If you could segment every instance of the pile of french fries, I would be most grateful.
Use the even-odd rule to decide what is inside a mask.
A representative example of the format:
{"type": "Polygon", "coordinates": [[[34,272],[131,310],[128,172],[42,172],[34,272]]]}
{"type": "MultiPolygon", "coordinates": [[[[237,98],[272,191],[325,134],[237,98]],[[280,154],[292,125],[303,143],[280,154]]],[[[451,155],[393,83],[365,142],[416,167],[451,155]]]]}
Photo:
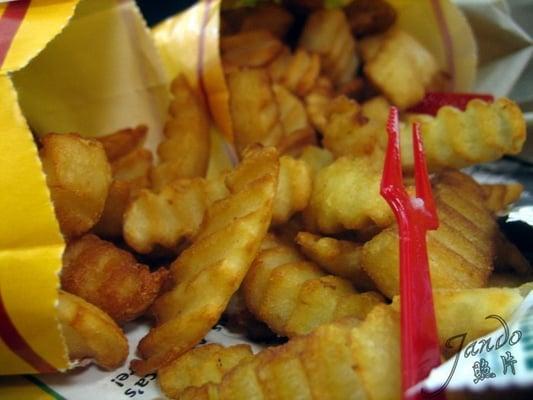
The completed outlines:
{"type": "Polygon", "coordinates": [[[393,214],[379,192],[386,141],[385,123],[390,105],[401,109],[404,171],[408,178],[413,166],[408,128],[413,121],[420,122],[441,227],[428,234],[428,250],[440,340],[444,352],[447,339],[465,331],[471,340],[496,328],[485,316],[492,313],[508,318],[526,293],[532,270],[527,261],[499,230],[495,217],[519,198],[523,188],[519,184],[481,185],[458,169],[520,152],[526,136],[524,119],[517,105],[505,97],[490,103],[473,99],[464,111],[444,105],[435,116],[412,114],[406,110],[420,102],[428,91],[445,89],[448,77],[438,67],[433,55],[408,33],[395,26],[395,10],[385,1],[355,0],[345,8],[323,9],[317,1],[293,0],[288,5],[266,4],[251,8],[230,9],[223,12],[220,47],[239,162],[233,168],[212,168],[210,130],[214,127],[207,108],[182,75],[175,78],[171,88],[173,98],[156,159],[143,145],[148,130],[142,125],[89,140],[76,134],[48,134],[40,140],[40,155],[62,233],[66,239],[58,311],[71,360],[90,359],[103,368],[114,369],[125,362],[129,345],[119,325],[142,316],[151,316],[154,325],[138,346],[139,358],[130,365],[137,374],[157,372],[163,393],[174,399],[395,399],[401,398],[398,292],[399,280],[398,231],[393,214]],[[222,316],[249,335],[288,338],[288,343],[253,354],[247,344],[226,348],[216,344],[195,347],[222,316]]]}

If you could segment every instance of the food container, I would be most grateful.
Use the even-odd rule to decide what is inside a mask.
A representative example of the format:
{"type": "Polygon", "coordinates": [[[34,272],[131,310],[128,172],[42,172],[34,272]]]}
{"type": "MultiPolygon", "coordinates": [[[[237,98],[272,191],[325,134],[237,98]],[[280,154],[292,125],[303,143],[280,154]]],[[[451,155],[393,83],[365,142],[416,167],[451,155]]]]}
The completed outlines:
{"type": "MultiPolygon", "coordinates": [[[[232,158],[232,129],[228,106],[228,96],[218,49],[221,0],[205,0],[149,31],[133,1],[92,0],[21,0],[1,5],[0,33],[5,30],[2,19],[9,18],[10,39],[6,42],[0,78],[0,124],[3,134],[0,140],[0,179],[5,195],[0,196],[0,247],[0,375],[25,375],[0,377],[0,398],[12,399],[25,398],[131,398],[154,399],[161,396],[153,375],[138,378],[129,370],[127,362],[120,370],[104,372],[92,367],[64,375],[50,372],[70,369],[55,314],[61,257],[64,247],[32,135],[41,135],[52,131],[61,133],[78,132],[89,137],[142,123],[148,125],[150,134],[147,144],[153,151],[161,136],[169,99],[168,86],[172,77],[181,71],[208,106],[218,129],[214,134],[216,151],[224,158],[232,158]]],[[[446,1],[426,1],[390,0],[399,13],[399,24],[420,40],[435,56],[441,68],[449,73],[454,91],[467,91],[474,85],[480,90],[505,95],[513,86],[505,83],[519,76],[531,54],[531,43],[521,37],[511,19],[500,13],[497,2],[460,1],[477,34],[506,31],[506,43],[514,52],[483,57],[476,85],[477,47],[468,23],[456,7],[446,1]],[[498,16],[476,25],[476,16],[485,15],[486,9],[498,16]],[[497,79],[503,69],[513,72],[508,80],[497,79]],[[519,41],[521,48],[509,45],[519,41]]],[[[226,344],[240,343],[247,340],[217,324],[205,340],[226,344]]],[[[138,341],[148,330],[142,322],[126,325],[132,359],[138,341]]],[[[479,49],[485,49],[483,36],[478,36],[479,49]]]]}

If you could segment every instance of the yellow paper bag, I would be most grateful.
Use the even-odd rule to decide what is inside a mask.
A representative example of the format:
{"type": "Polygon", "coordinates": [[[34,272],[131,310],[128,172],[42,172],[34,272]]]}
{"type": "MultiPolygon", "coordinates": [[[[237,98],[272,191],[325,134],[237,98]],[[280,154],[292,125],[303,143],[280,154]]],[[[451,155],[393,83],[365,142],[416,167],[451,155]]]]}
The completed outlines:
{"type": "Polygon", "coordinates": [[[75,132],[88,136],[102,135],[118,129],[143,123],[149,127],[148,146],[154,149],[160,138],[168,104],[168,79],[143,19],[133,1],[93,0],[23,0],[0,5],[0,133],[0,375],[64,371],[70,366],[56,316],[58,277],[64,245],[45,181],[32,132],[39,136],[52,131],[60,133],[75,132]]]}

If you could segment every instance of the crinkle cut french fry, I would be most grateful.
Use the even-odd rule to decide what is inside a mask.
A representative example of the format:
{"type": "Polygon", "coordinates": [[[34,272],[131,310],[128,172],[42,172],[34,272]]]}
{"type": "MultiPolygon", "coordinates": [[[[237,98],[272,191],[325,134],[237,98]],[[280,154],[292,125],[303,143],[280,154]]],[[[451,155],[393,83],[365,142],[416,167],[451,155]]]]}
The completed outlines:
{"type": "Polygon", "coordinates": [[[207,181],[201,178],[193,179],[180,179],[166,185],[157,193],[147,190],[142,190],[138,195],[135,200],[131,202],[124,215],[124,238],[129,245],[139,253],[149,253],[158,245],[168,249],[175,250],[183,239],[191,240],[198,231],[202,222],[206,208],[212,203],[227,194],[222,178],[207,181]]]}
{"type": "Polygon", "coordinates": [[[524,188],[522,184],[516,183],[510,183],[508,184],[484,184],[482,185],[485,196],[485,204],[492,212],[497,213],[505,210],[510,205],[519,200],[524,188]]]}
{"type": "Polygon", "coordinates": [[[394,221],[394,217],[388,205],[379,193],[381,178],[382,161],[378,158],[370,157],[340,157],[317,173],[314,179],[312,192],[308,207],[304,211],[305,222],[309,230],[325,233],[336,233],[353,229],[358,230],[377,226],[382,228],[391,225],[394,221]]]}
{"type": "Polygon", "coordinates": [[[140,189],[150,186],[150,175],[152,168],[152,154],[149,150],[138,148],[111,162],[111,166],[113,178],[102,214],[93,231],[100,236],[107,238],[116,238],[122,236],[124,215],[129,204],[136,196],[140,189]]]}
{"type": "Polygon", "coordinates": [[[252,30],[243,32],[228,36],[223,36],[220,40],[221,57],[225,66],[234,67],[264,67],[270,62],[283,50],[283,46],[282,42],[267,30],[252,30]]]}
{"type": "Polygon", "coordinates": [[[248,345],[242,344],[228,347],[224,347],[218,344],[214,343],[195,348],[186,353],[158,371],[158,382],[166,396],[170,398],[178,398],[182,391],[189,387],[198,387],[208,383],[220,383],[223,376],[238,364],[252,359],[253,353],[248,345]]]}
{"type": "Polygon", "coordinates": [[[257,143],[267,146],[277,146],[285,133],[280,119],[280,111],[273,92],[269,75],[265,69],[240,69],[227,74],[227,80],[230,97],[230,109],[235,131],[235,143],[238,151],[242,152],[247,146],[257,143]]]}
{"type": "Polygon", "coordinates": [[[308,94],[306,95],[304,100],[307,113],[312,124],[319,132],[323,132],[328,117],[327,112],[330,102],[334,99],[335,95],[331,81],[327,78],[322,76],[317,79],[315,84],[308,94]]]}
{"type": "Polygon", "coordinates": [[[418,103],[424,97],[426,90],[438,76],[438,67],[432,54],[413,37],[405,31],[393,28],[385,33],[367,38],[361,41],[360,46],[362,57],[365,63],[364,72],[370,80],[390,101],[401,109],[405,109],[418,103]]]}
{"type": "Polygon", "coordinates": [[[288,153],[298,153],[303,146],[316,143],[316,136],[314,131],[310,124],[306,111],[302,102],[287,89],[283,86],[275,83],[272,88],[278,107],[280,115],[280,121],[283,128],[284,134],[277,147],[281,154],[288,153]]]}
{"type": "MultiPolygon", "coordinates": [[[[427,237],[429,264],[434,288],[453,289],[484,287],[492,271],[498,231],[496,223],[491,213],[484,207],[482,187],[471,178],[458,171],[451,170],[441,173],[437,178],[433,188],[440,224],[437,230],[429,232],[427,237]]],[[[397,226],[391,226],[378,234],[364,245],[362,263],[365,270],[381,292],[389,298],[397,294],[399,289],[399,262],[397,226]]]]}
{"type": "Polygon", "coordinates": [[[299,46],[311,52],[319,54],[321,59],[321,69],[323,74],[331,79],[335,85],[339,86],[351,80],[354,76],[359,63],[356,51],[356,43],[345,15],[340,9],[322,9],[314,12],[309,16],[299,41],[299,46]]]}
{"type": "MultiPolygon", "coordinates": [[[[524,117],[518,105],[508,98],[501,98],[492,103],[488,103],[478,99],[470,100],[465,111],[449,106],[440,107],[436,117],[424,115],[413,115],[408,118],[407,122],[419,121],[421,125],[421,131],[424,141],[424,148],[429,168],[435,170],[446,168],[462,168],[479,163],[494,161],[505,155],[517,154],[521,151],[526,138],[526,125],[524,117]]],[[[402,164],[407,168],[412,168],[412,137],[409,132],[402,132],[402,164]]]]}
{"type": "Polygon", "coordinates": [[[306,146],[300,154],[299,159],[306,162],[310,168],[311,176],[314,178],[318,172],[323,168],[331,164],[334,160],[333,155],[326,149],[313,145],[309,146],[306,146]]]}
{"type": "MultiPolygon", "coordinates": [[[[308,335],[293,338],[285,345],[265,349],[250,360],[243,361],[223,376],[220,383],[187,388],[178,399],[183,400],[211,400],[290,399],[367,400],[401,400],[400,341],[400,316],[398,312],[398,299],[391,305],[378,305],[371,310],[364,321],[348,318],[332,323],[322,325],[308,335]]],[[[509,318],[522,299],[517,289],[473,289],[453,291],[435,291],[434,296],[441,348],[445,349],[448,338],[468,332],[467,342],[496,328],[497,321],[484,319],[487,314],[492,314],[494,310],[505,319],[509,318]],[[470,318],[465,309],[471,310],[474,317],[470,318]]]]}
{"type": "Polygon", "coordinates": [[[178,178],[204,177],[206,173],[209,159],[210,147],[210,137],[209,130],[210,122],[209,115],[193,90],[181,74],[172,83],[171,90],[174,97],[169,108],[169,117],[164,130],[165,137],[159,145],[157,151],[161,163],[154,168],[152,176],[152,184],[155,189],[160,188],[178,178]]]}
{"type": "Polygon", "coordinates": [[[296,241],[299,245],[302,252],[311,260],[316,263],[324,270],[334,275],[350,280],[358,290],[372,290],[374,286],[368,275],[362,268],[362,244],[357,243],[345,240],[340,240],[328,237],[323,237],[306,232],[299,232],[296,237],[296,241]]]}
{"type": "Polygon", "coordinates": [[[88,358],[93,359],[96,364],[106,369],[116,369],[124,363],[128,355],[128,343],[124,334],[114,321],[104,312],[81,298],[60,290],[57,309],[59,321],[71,361],[80,360],[88,358]]]}
{"type": "Polygon", "coordinates": [[[61,274],[61,283],[63,289],[82,298],[106,312],[118,323],[130,321],[143,314],[153,302],[159,293],[168,273],[166,269],[162,268],[152,274],[146,265],[139,264],[131,254],[124,250],[118,248],[110,242],[104,241],[93,235],[86,235],[81,238],[68,244],[63,257],[63,266],[61,274]]]}
{"type": "Polygon", "coordinates": [[[385,132],[386,120],[386,116],[388,112],[389,106],[388,102],[382,97],[377,97],[368,101],[361,105],[345,96],[339,96],[328,105],[326,122],[322,130],[324,147],[337,156],[348,155],[358,156],[361,155],[369,155],[386,147],[386,136],[385,132]]]}
{"type": "Polygon", "coordinates": [[[280,158],[280,167],[276,195],[274,201],[273,208],[272,225],[278,225],[287,222],[295,213],[304,209],[308,204],[311,192],[312,181],[311,180],[310,169],[304,161],[295,159],[289,156],[285,155],[280,158]]]}
{"type": "Polygon", "coordinates": [[[298,49],[293,55],[287,47],[268,65],[268,70],[273,81],[284,86],[292,92],[300,97],[305,96],[315,85],[320,73],[320,58],[318,54],[309,52],[302,48],[298,49]]]}
{"type": "Polygon", "coordinates": [[[48,134],[42,140],[43,145],[40,151],[40,156],[57,217],[62,233],[69,238],[79,236],[91,229],[98,221],[103,210],[111,181],[111,169],[102,144],[96,140],[82,138],[75,134],[48,134]]]}
{"type": "Polygon", "coordinates": [[[121,129],[111,134],[99,137],[97,139],[103,146],[109,161],[112,162],[124,156],[141,147],[146,140],[148,129],[146,125],[138,125],[138,127],[121,129]]]}
{"type": "Polygon", "coordinates": [[[206,385],[200,388],[188,388],[179,399],[184,400],[192,399],[199,400],[208,399],[227,400],[268,399],[297,399],[359,400],[370,399],[385,400],[400,399],[400,374],[398,367],[400,362],[399,339],[399,315],[390,307],[382,305],[374,308],[363,323],[355,319],[346,319],[338,322],[322,325],[310,334],[292,339],[285,345],[264,350],[249,361],[244,361],[224,376],[221,383],[206,385]]]}
{"type": "Polygon", "coordinates": [[[226,179],[226,184],[230,192],[228,196],[212,204],[208,209],[201,228],[190,247],[183,251],[171,266],[171,271],[174,281],[174,286],[157,299],[152,307],[157,323],[141,341],[138,348],[140,354],[145,360],[133,360],[132,367],[137,373],[142,374],[154,371],[167,364],[187,351],[200,341],[221,316],[231,297],[237,290],[256,254],[270,223],[279,167],[278,154],[274,148],[253,147],[245,150],[243,161],[226,179]]]}
{"type": "Polygon", "coordinates": [[[374,306],[382,301],[382,297],[374,292],[358,293],[348,281],[323,272],[315,265],[306,261],[293,249],[270,237],[268,246],[260,251],[245,279],[243,285],[245,299],[250,310],[258,318],[264,322],[279,335],[291,337],[308,333],[320,325],[348,316],[357,317],[363,319],[374,306]]]}

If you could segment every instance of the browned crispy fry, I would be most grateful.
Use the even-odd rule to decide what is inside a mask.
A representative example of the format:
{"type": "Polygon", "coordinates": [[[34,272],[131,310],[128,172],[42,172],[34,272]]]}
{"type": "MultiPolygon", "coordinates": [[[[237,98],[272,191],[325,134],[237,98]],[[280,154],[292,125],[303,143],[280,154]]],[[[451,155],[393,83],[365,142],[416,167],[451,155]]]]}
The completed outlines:
{"type": "Polygon", "coordinates": [[[426,90],[438,74],[438,67],[432,54],[426,49],[413,37],[404,31],[397,29],[392,29],[383,34],[364,39],[361,43],[361,53],[365,64],[364,71],[366,75],[372,82],[395,105],[402,109],[415,105],[424,97],[426,90]]]}
{"type": "Polygon", "coordinates": [[[283,86],[276,84],[272,87],[278,107],[280,115],[280,120],[285,134],[277,146],[281,154],[289,152],[292,153],[298,153],[302,147],[316,142],[316,136],[314,131],[310,124],[306,111],[300,99],[299,99],[283,86]]]}
{"type": "MultiPolygon", "coordinates": [[[[484,287],[492,271],[497,235],[497,225],[491,213],[484,207],[482,188],[471,178],[457,171],[446,171],[438,176],[433,190],[436,201],[440,224],[438,230],[429,232],[427,236],[429,262],[433,287],[454,289],[484,287]]],[[[381,292],[388,297],[398,294],[399,282],[398,233],[395,225],[380,233],[364,245],[362,262],[364,268],[381,292]]]]}
{"type": "Polygon", "coordinates": [[[327,112],[329,104],[333,99],[335,95],[331,81],[325,77],[319,77],[316,82],[315,85],[305,97],[305,107],[310,120],[313,125],[318,131],[322,132],[326,124],[328,115],[327,112]]]}
{"type": "Polygon", "coordinates": [[[516,183],[511,183],[507,184],[486,184],[482,185],[486,200],[485,201],[486,206],[493,212],[496,213],[503,211],[510,205],[519,200],[524,189],[523,185],[516,183]]]}
{"type": "Polygon", "coordinates": [[[222,61],[226,66],[237,67],[261,67],[265,66],[270,62],[283,50],[283,46],[282,42],[267,30],[249,30],[232,35],[222,37],[220,41],[220,46],[222,61]]]}
{"type": "Polygon", "coordinates": [[[318,326],[348,316],[357,317],[363,319],[374,306],[382,301],[381,296],[375,292],[361,293],[356,292],[348,281],[323,272],[315,265],[304,260],[295,249],[283,244],[271,235],[267,240],[251,267],[243,283],[245,299],[251,312],[278,334],[291,337],[309,332],[318,326]]]}
{"type": "Polygon", "coordinates": [[[158,381],[165,395],[173,399],[178,398],[182,391],[189,387],[199,387],[208,383],[220,383],[223,376],[238,364],[252,359],[253,355],[250,347],[244,344],[227,347],[212,343],[193,349],[186,353],[158,371],[158,381]]]}
{"type": "Polygon", "coordinates": [[[294,19],[291,13],[281,6],[276,4],[270,4],[262,4],[249,10],[242,20],[241,31],[266,30],[279,38],[283,38],[291,27],[294,19]]]}
{"type": "Polygon", "coordinates": [[[257,252],[271,220],[273,199],[275,194],[279,166],[277,151],[273,148],[264,148],[254,147],[244,151],[243,162],[225,179],[230,195],[212,204],[208,209],[203,224],[192,245],[183,251],[171,267],[174,285],[170,290],[157,299],[152,308],[158,324],[140,342],[138,349],[144,360],[134,360],[131,367],[139,374],[144,374],[158,369],[174,360],[197,344],[221,316],[231,297],[238,288],[257,252]]]}
{"type": "Polygon", "coordinates": [[[278,225],[287,222],[295,213],[304,209],[307,205],[310,197],[311,189],[311,179],[310,170],[307,164],[303,161],[285,155],[280,158],[280,168],[276,193],[273,206],[272,225],[278,225]]]}
{"type": "Polygon", "coordinates": [[[152,167],[152,153],[148,150],[139,148],[111,162],[111,167],[113,175],[113,180],[109,190],[104,209],[100,218],[93,231],[100,236],[108,238],[115,238],[122,235],[123,227],[123,220],[126,209],[131,201],[135,198],[140,189],[150,186],[150,175],[152,167]]]}
{"type": "Polygon", "coordinates": [[[346,18],[343,12],[337,9],[322,9],[314,12],[309,16],[299,41],[299,46],[311,52],[319,54],[321,59],[321,69],[323,74],[330,78],[335,85],[339,86],[351,80],[355,75],[358,64],[358,60],[356,52],[356,43],[351,33],[350,27],[346,18]]]}
{"type": "Polygon", "coordinates": [[[103,311],[82,299],[66,292],[59,291],[58,318],[66,344],[70,360],[93,359],[96,364],[106,369],[116,369],[124,363],[128,355],[128,343],[124,334],[114,321],[103,311]]]}
{"type": "Polygon", "coordinates": [[[307,232],[300,232],[296,237],[296,242],[299,244],[302,251],[308,258],[316,263],[324,270],[334,275],[350,280],[357,289],[365,291],[373,289],[374,285],[362,267],[361,259],[362,257],[362,245],[354,242],[315,235],[307,232]]]}
{"type": "Polygon", "coordinates": [[[42,140],[43,146],[39,152],[56,213],[62,233],[68,237],[80,236],[95,225],[103,211],[111,180],[111,170],[102,144],[95,139],[86,139],[74,134],[48,134],[42,140]]]}
{"type": "MultiPolygon", "coordinates": [[[[445,106],[440,108],[436,117],[425,115],[414,115],[408,118],[408,122],[419,121],[421,125],[421,132],[424,139],[424,148],[429,168],[435,170],[446,168],[461,168],[479,163],[492,161],[500,158],[504,155],[518,154],[522,149],[526,136],[526,126],[524,116],[516,103],[506,98],[501,98],[491,104],[475,98],[469,102],[465,112],[450,106],[445,106]]],[[[402,163],[404,167],[412,168],[412,135],[402,133],[402,163]]]]}
{"type": "Polygon", "coordinates": [[[61,283],[63,289],[82,298],[106,312],[118,323],[127,322],[143,314],[156,298],[167,276],[167,269],[161,268],[152,274],[147,266],[138,263],[132,255],[109,242],[104,241],[93,235],[86,235],[67,246],[63,258],[63,268],[61,274],[61,283]]]}
{"type": "Polygon", "coordinates": [[[103,146],[109,161],[111,162],[120,158],[141,147],[144,143],[146,139],[148,128],[144,125],[139,125],[134,128],[125,128],[111,134],[99,137],[97,139],[103,146]]]}
{"type": "Polygon", "coordinates": [[[319,76],[320,70],[320,58],[318,54],[309,52],[303,49],[297,49],[295,53],[291,54],[289,49],[286,48],[276,57],[268,67],[268,69],[273,81],[278,83],[284,86],[297,95],[301,97],[306,95],[314,86],[319,76]]]}
{"type": "Polygon", "coordinates": [[[230,107],[235,133],[235,143],[238,151],[242,152],[246,146],[257,143],[269,146],[277,146],[284,134],[283,128],[280,118],[280,113],[267,71],[263,69],[243,69],[232,72],[227,75],[228,87],[230,94],[230,107]]]}
{"type": "Polygon", "coordinates": [[[394,222],[394,217],[388,205],[379,193],[381,174],[382,162],[371,157],[361,157],[355,158],[341,157],[318,172],[314,179],[312,192],[308,207],[304,211],[306,226],[312,231],[319,231],[325,233],[337,233],[345,230],[369,228],[373,226],[384,227],[388,226],[394,222]]]}
{"type": "Polygon", "coordinates": [[[396,21],[396,12],[394,8],[384,0],[354,0],[344,9],[351,28],[354,35],[359,36],[378,33],[386,31],[396,21]]]}
{"type": "Polygon", "coordinates": [[[174,97],[169,108],[169,118],[164,129],[165,139],[159,144],[158,151],[160,162],[153,171],[152,178],[153,187],[157,189],[176,179],[181,178],[204,177],[207,170],[210,149],[209,120],[208,114],[204,107],[183,76],[179,75],[172,83],[171,90],[174,97]]]}
{"type": "Polygon", "coordinates": [[[124,238],[128,244],[139,253],[150,253],[157,244],[167,249],[176,250],[183,239],[191,240],[198,231],[202,222],[206,208],[215,201],[225,196],[227,192],[223,183],[223,177],[207,181],[202,178],[188,179],[180,179],[164,186],[158,194],[148,190],[142,190],[127,209],[124,215],[124,238]]]}

